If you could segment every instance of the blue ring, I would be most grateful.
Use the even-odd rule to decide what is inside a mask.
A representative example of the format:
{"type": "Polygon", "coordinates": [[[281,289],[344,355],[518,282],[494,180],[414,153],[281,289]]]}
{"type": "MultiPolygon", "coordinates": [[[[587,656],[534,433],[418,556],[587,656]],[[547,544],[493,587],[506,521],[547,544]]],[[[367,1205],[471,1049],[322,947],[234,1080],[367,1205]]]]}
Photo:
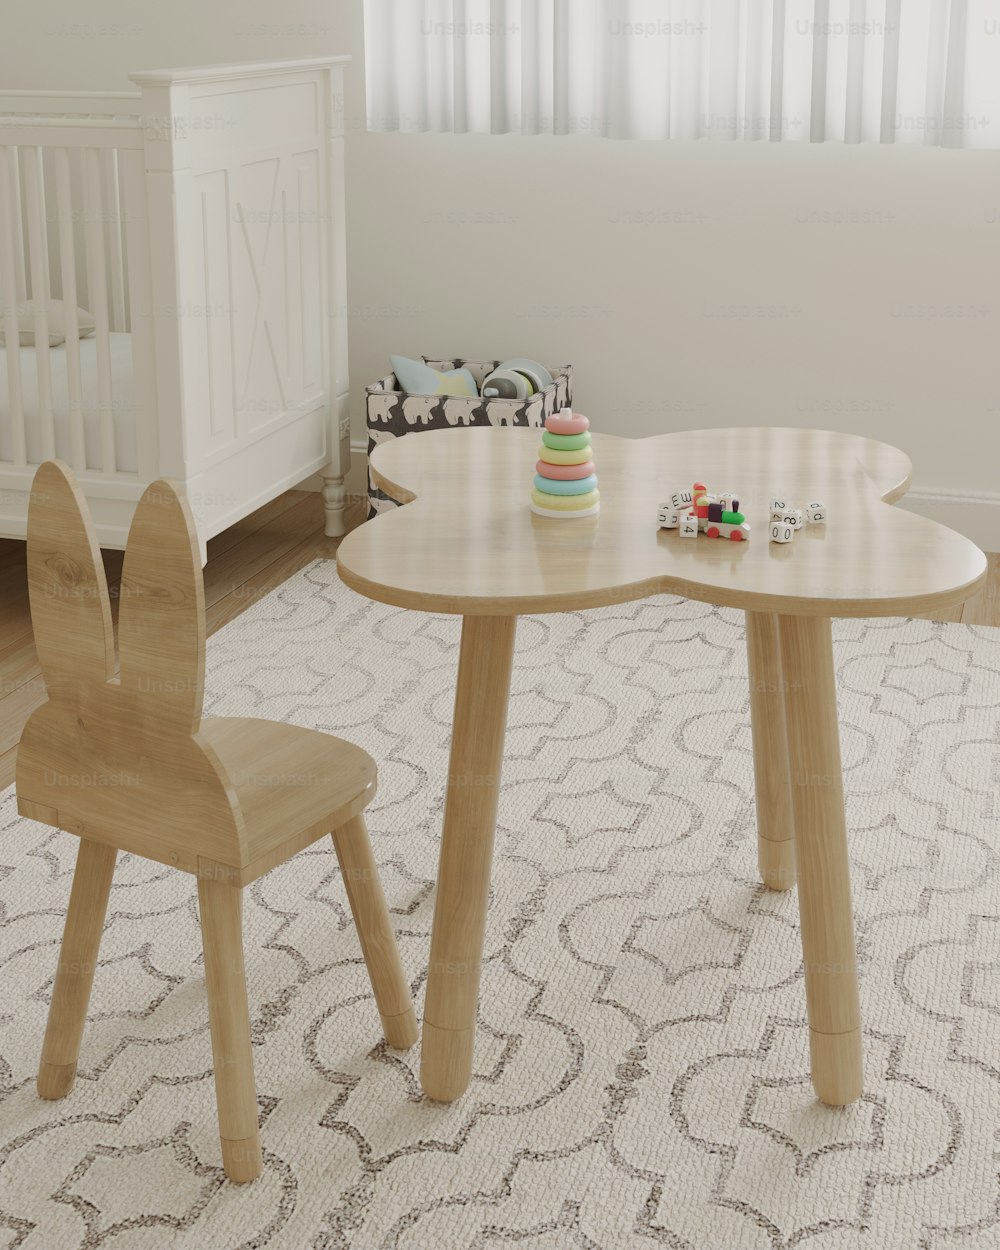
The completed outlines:
{"type": "Polygon", "coordinates": [[[595,473],[584,478],[574,480],[550,479],[537,474],[534,478],[534,485],[537,490],[547,494],[569,496],[587,493],[598,486],[598,478],[595,473]]]}

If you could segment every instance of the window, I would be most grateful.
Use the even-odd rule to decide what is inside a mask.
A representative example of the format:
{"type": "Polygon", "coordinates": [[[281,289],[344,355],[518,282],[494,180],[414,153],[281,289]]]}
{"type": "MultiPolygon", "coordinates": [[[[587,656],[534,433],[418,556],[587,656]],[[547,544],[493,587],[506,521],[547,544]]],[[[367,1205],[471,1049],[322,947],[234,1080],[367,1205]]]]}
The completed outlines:
{"type": "Polygon", "coordinates": [[[960,147],[1000,147],[1000,0],[365,0],[368,127],[373,130],[578,134],[614,138],[903,142],[960,147]]]}

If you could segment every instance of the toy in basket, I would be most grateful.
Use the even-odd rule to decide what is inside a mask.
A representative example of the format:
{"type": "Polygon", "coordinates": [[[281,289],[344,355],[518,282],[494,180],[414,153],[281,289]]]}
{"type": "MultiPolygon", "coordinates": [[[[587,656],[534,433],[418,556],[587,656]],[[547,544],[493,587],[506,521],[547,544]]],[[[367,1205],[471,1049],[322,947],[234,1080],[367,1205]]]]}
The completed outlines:
{"type": "Polygon", "coordinates": [[[748,541],[751,530],[739,508],[739,500],[732,491],[713,495],[702,482],[696,482],[690,490],[685,489],[674,491],[669,501],[661,505],[658,516],[659,528],[678,528],[682,537],[697,537],[700,531],[712,538],[724,538],[733,541],[748,541]]]}
{"type": "Polygon", "coordinates": [[[566,408],[546,418],[530,504],[532,511],[541,516],[562,519],[573,519],[596,515],[600,509],[600,494],[591,451],[591,437],[588,417],[566,408]]]}

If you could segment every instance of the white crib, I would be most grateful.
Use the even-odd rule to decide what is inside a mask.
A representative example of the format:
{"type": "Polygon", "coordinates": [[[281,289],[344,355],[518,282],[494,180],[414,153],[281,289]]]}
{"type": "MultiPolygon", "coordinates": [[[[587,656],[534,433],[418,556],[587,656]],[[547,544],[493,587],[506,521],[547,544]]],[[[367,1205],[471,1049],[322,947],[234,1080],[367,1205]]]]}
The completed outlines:
{"type": "Polygon", "coordinates": [[[134,506],[149,481],[168,476],[183,483],[195,515],[203,554],[208,539],[277,495],[316,473],[322,478],[328,535],[344,533],[344,479],[349,463],[343,139],[343,57],[145,72],[130,75],[138,93],[0,92],[0,279],[6,347],[0,349],[0,536],[24,538],[30,485],[37,464],[56,455],[72,465],[91,504],[101,545],[123,548],[134,506]],[[95,333],[81,339],[71,324],[64,344],[49,347],[47,327],[50,300],[93,314],[95,333]],[[31,299],[36,346],[20,346],[16,309],[31,299]]]}

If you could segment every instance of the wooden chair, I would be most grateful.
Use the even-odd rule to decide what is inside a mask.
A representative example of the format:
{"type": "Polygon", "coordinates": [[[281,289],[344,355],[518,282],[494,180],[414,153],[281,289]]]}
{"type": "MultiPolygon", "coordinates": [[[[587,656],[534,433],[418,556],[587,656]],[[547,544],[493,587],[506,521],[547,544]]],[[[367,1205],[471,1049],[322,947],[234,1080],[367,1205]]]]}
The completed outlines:
{"type": "Polygon", "coordinates": [[[242,887],[327,833],[332,835],[387,1041],[393,1047],[408,1048],[418,1037],[414,1013],[362,814],[376,791],[376,764],[362,749],[317,731],[258,719],[202,719],[205,636],[204,590],[195,533],[187,503],[170,482],[156,481],[144,493],[130,530],[121,581],[119,621],[120,674],[115,676],[113,631],[107,582],[84,498],[67,467],[53,460],[40,467],[33,482],[28,523],[28,577],[34,635],[48,696],[26,724],[17,755],[17,804],[22,815],[79,835],[80,844],[36,1087],[44,1099],[62,1098],[73,1084],[118,848],[197,875],[216,1092],[225,1171],[232,1181],[247,1182],[261,1173],[261,1158],[241,931],[242,887]]]}

